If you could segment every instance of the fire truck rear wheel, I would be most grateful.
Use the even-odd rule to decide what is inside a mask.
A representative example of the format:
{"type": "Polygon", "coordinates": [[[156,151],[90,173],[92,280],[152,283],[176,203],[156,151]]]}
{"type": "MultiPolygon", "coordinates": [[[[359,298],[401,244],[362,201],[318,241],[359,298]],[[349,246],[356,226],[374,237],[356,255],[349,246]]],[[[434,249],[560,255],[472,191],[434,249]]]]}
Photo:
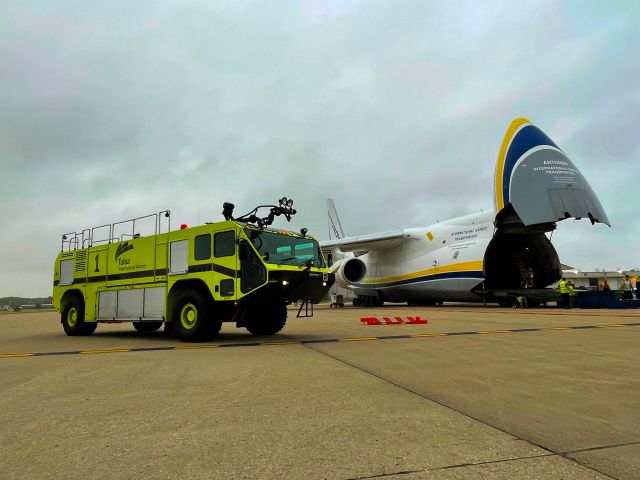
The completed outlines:
{"type": "Polygon", "coordinates": [[[145,322],[133,322],[133,326],[136,331],[143,333],[148,333],[157,331],[164,323],[160,321],[156,322],[151,322],[147,321],[145,322]]]}
{"type": "Polygon", "coordinates": [[[174,312],[174,329],[179,339],[183,341],[205,341],[210,340],[218,334],[221,327],[221,321],[211,318],[211,309],[201,294],[195,291],[186,291],[179,295],[174,312]]]}
{"type": "Polygon", "coordinates": [[[265,304],[257,305],[251,308],[248,313],[248,317],[246,325],[247,330],[254,335],[272,335],[282,330],[286,323],[287,319],[287,309],[285,303],[277,304],[265,304]]]}
{"type": "Polygon", "coordinates": [[[97,326],[97,322],[84,322],[84,303],[82,300],[75,298],[71,298],[67,303],[61,315],[61,319],[65,333],[70,336],[80,336],[91,335],[95,330],[97,326]]]}

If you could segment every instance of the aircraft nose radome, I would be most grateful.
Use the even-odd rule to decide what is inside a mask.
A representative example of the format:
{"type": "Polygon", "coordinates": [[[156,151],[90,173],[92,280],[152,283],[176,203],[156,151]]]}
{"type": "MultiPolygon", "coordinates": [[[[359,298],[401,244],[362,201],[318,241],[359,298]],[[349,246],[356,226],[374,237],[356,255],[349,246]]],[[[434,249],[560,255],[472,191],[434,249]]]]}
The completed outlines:
{"type": "Polygon", "coordinates": [[[511,123],[503,140],[496,167],[495,192],[496,211],[501,211],[509,202],[525,225],[554,222],[567,218],[590,218],[592,223],[599,222],[611,225],[597,197],[583,175],[565,154],[547,135],[525,118],[518,118],[511,123]]]}

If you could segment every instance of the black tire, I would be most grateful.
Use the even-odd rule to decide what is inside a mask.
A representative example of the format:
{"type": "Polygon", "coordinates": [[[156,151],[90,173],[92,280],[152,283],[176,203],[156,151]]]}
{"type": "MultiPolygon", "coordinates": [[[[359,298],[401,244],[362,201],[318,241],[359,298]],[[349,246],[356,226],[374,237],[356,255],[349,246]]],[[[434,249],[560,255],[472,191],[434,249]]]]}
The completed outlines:
{"type": "Polygon", "coordinates": [[[190,342],[208,341],[214,338],[219,332],[221,328],[221,323],[218,319],[211,318],[211,309],[209,304],[199,292],[191,290],[181,293],[176,301],[173,316],[173,328],[177,336],[181,341],[190,342]]]}
{"type": "Polygon", "coordinates": [[[97,322],[84,322],[84,302],[77,298],[71,298],[67,303],[61,315],[61,321],[65,333],[69,336],[84,336],[91,335],[97,329],[97,322]]]}
{"type": "Polygon", "coordinates": [[[164,325],[163,334],[166,336],[173,337],[176,335],[175,328],[175,321],[171,321],[173,322],[165,322],[164,325]]]}
{"type": "Polygon", "coordinates": [[[250,333],[257,336],[272,335],[280,332],[285,325],[287,320],[287,309],[284,303],[273,304],[261,303],[248,308],[245,326],[250,333]]]}
{"type": "Polygon", "coordinates": [[[153,322],[147,321],[143,322],[133,322],[133,326],[136,331],[143,333],[149,333],[157,331],[163,325],[163,321],[155,321],[153,322]]]}

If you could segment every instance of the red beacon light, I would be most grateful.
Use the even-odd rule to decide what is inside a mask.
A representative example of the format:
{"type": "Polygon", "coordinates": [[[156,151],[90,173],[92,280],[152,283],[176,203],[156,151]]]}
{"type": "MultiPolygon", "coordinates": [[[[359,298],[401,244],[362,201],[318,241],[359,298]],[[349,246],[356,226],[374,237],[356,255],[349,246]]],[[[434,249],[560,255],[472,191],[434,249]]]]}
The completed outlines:
{"type": "Polygon", "coordinates": [[[188,228],[188,225],[186,224],[181,224],[180,229],[180,230],[184,230],[188,228]]]}

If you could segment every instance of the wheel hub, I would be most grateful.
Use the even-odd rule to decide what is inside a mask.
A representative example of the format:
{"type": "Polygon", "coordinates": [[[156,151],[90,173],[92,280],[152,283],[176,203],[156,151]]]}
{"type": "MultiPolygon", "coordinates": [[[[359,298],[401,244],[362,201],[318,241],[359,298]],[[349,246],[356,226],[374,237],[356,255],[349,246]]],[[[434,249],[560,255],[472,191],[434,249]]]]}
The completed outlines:
{"type": "Polygon", "coordinates": [[[74,327],[77,322],[78,318],[78,314],[76,309],[75,308],[71,308],[68,313],[67,318],[67,322],[69,326],[74,327]]]}
{"type": "Polygon", "coordinates": [[[193,304],[188,303],[183,306],[181,312],[180,318],[181,324],[185,329],[192,329],[197,322],[198,316],[196,308],[193,304]]]}

